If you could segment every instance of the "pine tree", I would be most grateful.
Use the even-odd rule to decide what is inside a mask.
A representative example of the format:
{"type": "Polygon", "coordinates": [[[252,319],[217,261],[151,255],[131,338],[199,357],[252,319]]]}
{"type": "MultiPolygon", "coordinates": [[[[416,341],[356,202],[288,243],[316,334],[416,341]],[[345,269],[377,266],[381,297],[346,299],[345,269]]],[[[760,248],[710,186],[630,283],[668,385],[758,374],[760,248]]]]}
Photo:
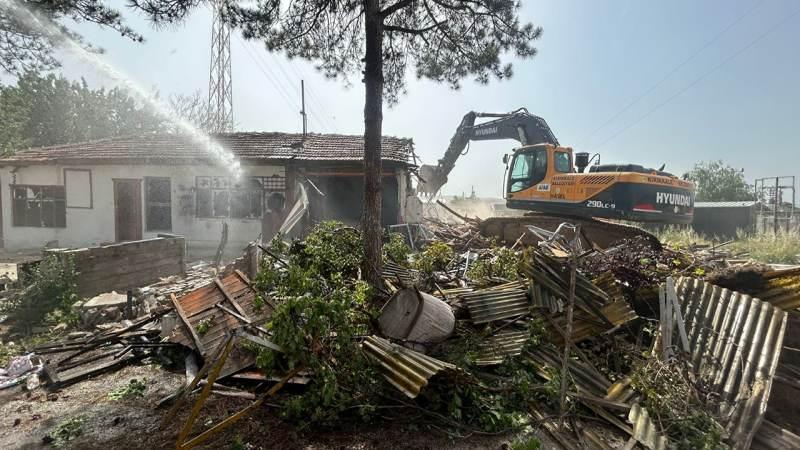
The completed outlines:
{"type": "MultiPolygon", "coordinates": [[[[381,152],[383,97],[393,104],[404,90],[406,73],[413,70],[418,77],[444,82],[457,89],[462,78],[471,77],[485,84],[493,77],[503,79],[512,76],[511,64],[502,64],[501,56],[509,52],[520,58],[530,58],[536,53],[531,43],[541,35],[541,29],[518,19],[520,2],[513,0],[296,0],[290,2],[263,0],[255,4],[225,0],[221,4],[224,18],[232,25],[242,30],[245,38],[262,40],[270,51],[283,51],[290,57],[298,57],[313,61],[324,74],[334,78],[346,78],[355,74],[362,74],[366,92],[364,109],[365,181],[364,209],[362,218],[365,246],[365,278],[374,285],[380,284],[381,262],[381,152]]],[[[132,4],[146,13],[157,23],[181,21],[198,3],[190,0],[132,0],[132,4]]]]}

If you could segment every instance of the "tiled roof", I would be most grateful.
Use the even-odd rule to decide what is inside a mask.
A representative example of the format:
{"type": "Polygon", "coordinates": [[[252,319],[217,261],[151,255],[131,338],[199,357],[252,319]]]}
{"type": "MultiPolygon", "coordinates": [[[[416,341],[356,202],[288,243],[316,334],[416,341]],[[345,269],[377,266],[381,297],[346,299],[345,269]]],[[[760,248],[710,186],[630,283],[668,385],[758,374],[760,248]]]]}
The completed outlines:
{"type": "MultiPolygon", "coordinates": [[[[136,136],[111,138],[87,142],[22,150],[8,157],[0,158],[0,164],[36,164],[61,163],[110,164],[116,163],[165,164],[189,164],[215,160],[208,148],[213,146],[206,138],[198,138],[176,134],[147,134],[136,136]]],[[[213,141],[223,148],[232,151],[236,157],[245,162],[287,161],[292,160],[321,161],[363,161],[363,136],[327,134],[301,134],[254,132],[219,133],[212,136],[213,141]]],[[[408,164],[414,143],[409,139],[393,137],[384,137],[382,143],[382,160],[408,164]]]]}

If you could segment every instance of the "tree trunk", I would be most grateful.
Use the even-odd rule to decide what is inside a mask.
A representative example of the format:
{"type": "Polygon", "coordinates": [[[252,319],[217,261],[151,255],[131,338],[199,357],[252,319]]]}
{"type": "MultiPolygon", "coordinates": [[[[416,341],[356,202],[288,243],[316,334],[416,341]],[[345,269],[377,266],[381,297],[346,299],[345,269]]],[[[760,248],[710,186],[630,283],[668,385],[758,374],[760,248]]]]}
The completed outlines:
{"type": "Polygon", "coordinates": [[[364,80],[365,84],[364,133],[364,206],[362,220],[364,240],[364,277],[372,286],[377,287],[381,282],[382,251],[381,218],[381,176],[382,172],[381,149],[382,127],[383,76],[382,55],[382,42],[383,34],[379,0],[364,0],[365,14],[365,37],[366,43],[364,80]]]}

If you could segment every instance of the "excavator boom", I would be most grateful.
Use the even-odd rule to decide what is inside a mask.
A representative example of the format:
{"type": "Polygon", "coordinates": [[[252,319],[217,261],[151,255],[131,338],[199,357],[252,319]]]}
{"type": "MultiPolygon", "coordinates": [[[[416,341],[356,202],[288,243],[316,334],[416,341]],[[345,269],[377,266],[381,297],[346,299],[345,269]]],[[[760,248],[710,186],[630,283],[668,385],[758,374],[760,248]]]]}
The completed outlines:
{"type": "Polygon", "coordinates": [[[445,153],[436,166],[424,165],[420,168],[420,176],[423,180],[418,187],[419,191],[434,196],[446,182],[449,174],[453,169],[458,158],[462,155],[471,141],[510,139],[516,140],[523,145],[546,143],[558,146],[558,142],[545,120],[540,117],[530,114],[524,107],[509,113],[488,113],[470,112],[465,115],[452,138],[445,153]],[[493,120],[475,125],[476,118],[492,118],[493,120]]]}

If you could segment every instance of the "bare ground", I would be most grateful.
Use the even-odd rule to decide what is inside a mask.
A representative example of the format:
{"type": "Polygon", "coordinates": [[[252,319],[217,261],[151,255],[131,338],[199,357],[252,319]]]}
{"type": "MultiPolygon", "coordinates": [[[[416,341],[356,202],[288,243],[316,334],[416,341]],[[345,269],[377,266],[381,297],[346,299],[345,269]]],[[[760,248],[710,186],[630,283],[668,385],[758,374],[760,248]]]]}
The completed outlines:
{"type": "MultiPolygon", "coordinates": [[[[70,442],[67,448],[82,449],[161,449],[174,448],[176,436],[191,408],[187,405],[164,430],[159,430],[159,424],[167,409],[154,409],[158,400],[175,391],[183,383],[184,375],[170,372],[157,365],[128,366],[118,372],[100,376],[52,393],[40,388],[31,393],[23,393],[0,403],[0,448],[17,449],[53,448],[44,439],[62,421],[83,415],[82,434],[70,442]],[[127,384],[132,378],[148,380],[145,397],[115,401],[108,399],[108,393],[127,384]]],[[[235,439],[248,444],[248,448],[313,449],[434,449],[445,448],[468,449],[499,449],[507,446],[513,435],[454,437],[425,424],[424,418],[403,424],[386,421],[348,424],[339,429],[298,429],[295,425],[282,421],[273,407],[265,406],[212,439],[200,448],[217,449],[230,448],[235,439]]],[[[207,427],[250,404],[247,400],[212,395],[202,411],[193,434],[197,434],[207,427]]]]}

